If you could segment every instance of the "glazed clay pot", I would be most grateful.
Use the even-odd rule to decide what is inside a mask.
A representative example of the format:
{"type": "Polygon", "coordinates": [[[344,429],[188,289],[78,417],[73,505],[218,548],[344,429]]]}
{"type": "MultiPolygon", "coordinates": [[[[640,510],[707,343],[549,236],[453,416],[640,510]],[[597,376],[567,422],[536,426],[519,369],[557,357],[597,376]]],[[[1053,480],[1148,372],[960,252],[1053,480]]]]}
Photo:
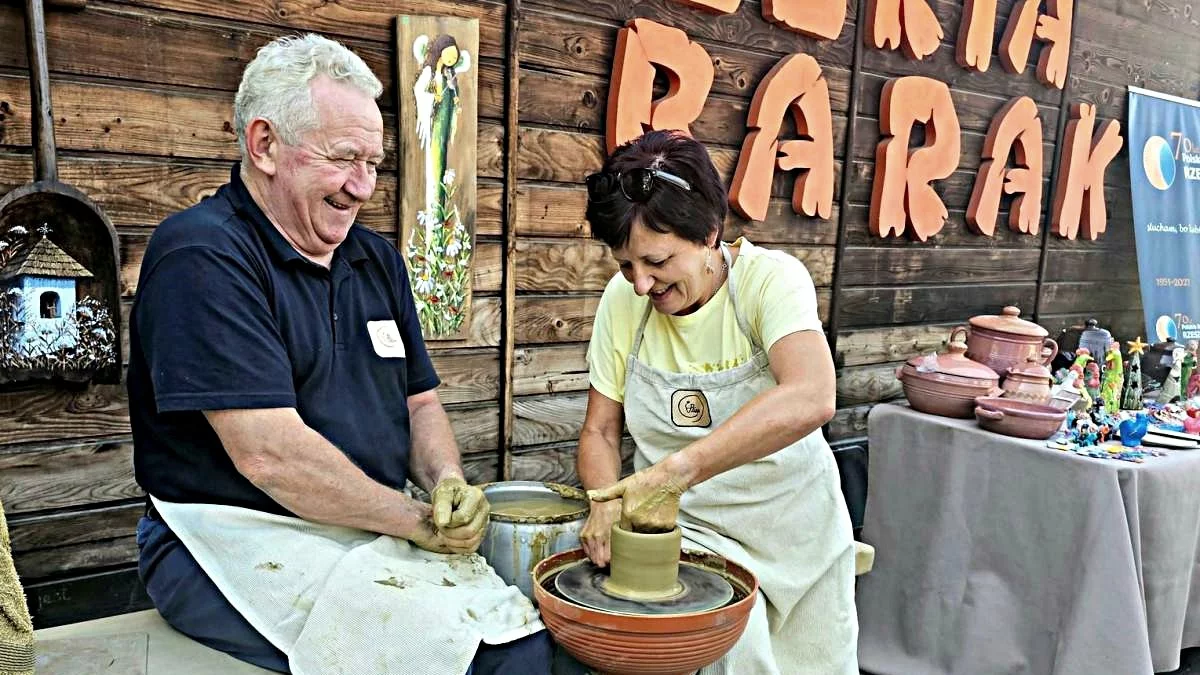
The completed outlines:
{"type": "Polygon", "coordinates": [[[999,376],[1004,376],[1009,368],[1022,365],[1031,360],[1035,360],[1047,366],[1058,353],[1058,343],[1048,337],[1048,332],[1039,325],[1019,318],[1020,310],[1013,306],[1006,306],[1000,315],[980,315],[969,319],[969,336],[967,340],[967,357],[989,367],[999,376]]]}
{"type": "Polygon", "coordinates": [[[552,588],[555,575],[586,557],[582,548],[550,556],[536,565],[533,572],[535,599],[544,623],[556,642],[577,659],[599,673],[630,675],[686,675],[716,661],[732,648],[744,631],[757,598],[758,581],[750,571],[735,563],[711,554],[683,549],[680,558],[682,562],[700,565],[721,574],[734,586],[734,599],[723,607],[696,613],[657,615],[621,614],[588,608],[567,601],[546,589],[552,588]]]}
{"type": "Polygon", "coordinates": [[[1036,361],[1028,361],[1023,365],[1009,368],[1002,384],[1005,398],[1017,399],[1040,404],[1048,404],[1051,398],[1051,385],[1052,377],[1048,367],[1036,361]]]}
{"type": "Polygon", "coordinates": [[[1050,438],[1060,429],[1066,417],[1066,411],[1046,405],[1042,405],[1016,399],[993,397],[982,397],[976,402],[975,415],[981,428],[1004,435],[1028,439],[1043,440],[1050,438]]]}
{"type": "Polygon", "coordinates": [[[971,418],[975,405],[975,399],[981,396],[998,395],[1001,391],[998,387],[999,376],[988,367],[970,360],[965,355],[968,346],[960,339],[956,339],[956,335],[965,334],[965,328],[959,328],[952,332],[948,352],[933,358],[926,356],[914,357],[897,371],[897,377],[912,408],[925,413],[949,417],[971,418]]]}

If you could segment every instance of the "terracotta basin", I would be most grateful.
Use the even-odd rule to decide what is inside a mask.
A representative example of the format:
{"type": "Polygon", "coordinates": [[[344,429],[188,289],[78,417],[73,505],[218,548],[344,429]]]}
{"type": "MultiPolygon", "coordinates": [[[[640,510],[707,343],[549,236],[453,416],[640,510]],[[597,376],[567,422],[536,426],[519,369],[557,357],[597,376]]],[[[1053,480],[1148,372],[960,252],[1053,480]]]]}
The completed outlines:
{"type": "Polygon", "coordinates": [[[949,351],[934,358],[923,356],[914,357],[898,370],[896,376],[901,382],[904,393],[913,409],[935,415],[960,418],[971,418],[977,397],[999,395],[999,377],[989,368],[966,357],[966,343],[956,338],[956,334],[966,334],[965,329],[960,328],[951,333],[949,351]]]}
{"type": "Polygon", "coordinates": [[[610,675],[686,675],[719,659],[731,649],[744,631],[757,594],[758,582],[752,573],[737,564],[714,555],[685,549],[681,553],[681,561],[702,565],[720,572],[735,586],[734,602],[718,609],[688,614],[645,616],[620,614],[583,607],[560,598],[546,590],[546,584],[558,572],[587,556],[581,548],[554,555],[540,562],[533,570],[534,594],[543,621],[556,641],[573,656],[599,673],[610,675]]]}
{"type": "Polygon", "coordinates": [[[969,318],[969,333],[966,357],[990,367],[998,376],[1004,376],[1010,367],[1021,366],[1032,359],[1047,366],[1058,353],[1058,343],[1048,337],[1048,332],[1039,325],[1019,318],[1020,309],[1014,306],[1006,306],[999,315],[982,315],[969,318]]]}
{"type": "Polygon", "coordinates": [[[1059,430],[1065,420],[1067,411],[1047,405],[1033,403],[1017,399],[993,397],[982,397],[976,401],[975,415],[980,426],[987,430],[1004,435],[1030,439],[1042,440],[1050,438],[1059,430]]]}

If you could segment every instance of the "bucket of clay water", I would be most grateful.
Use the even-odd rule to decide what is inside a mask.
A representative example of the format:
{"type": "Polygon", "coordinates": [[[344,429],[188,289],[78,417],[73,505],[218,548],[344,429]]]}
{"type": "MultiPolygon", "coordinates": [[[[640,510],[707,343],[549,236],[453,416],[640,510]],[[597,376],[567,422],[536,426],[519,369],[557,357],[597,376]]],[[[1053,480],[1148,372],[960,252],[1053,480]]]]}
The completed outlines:
{"type": "Polygon", "coordinates": [[[579,536],[588,515],[588,502],[584,491],[569,486],[532,481],[507,481],[487,484],[482,487],[491,507],[490,524],[478,551],[506,582],[519,588],[528,597],[533,598],[531,571],[538,562],[554,554],[580,547],[579,536]]]}

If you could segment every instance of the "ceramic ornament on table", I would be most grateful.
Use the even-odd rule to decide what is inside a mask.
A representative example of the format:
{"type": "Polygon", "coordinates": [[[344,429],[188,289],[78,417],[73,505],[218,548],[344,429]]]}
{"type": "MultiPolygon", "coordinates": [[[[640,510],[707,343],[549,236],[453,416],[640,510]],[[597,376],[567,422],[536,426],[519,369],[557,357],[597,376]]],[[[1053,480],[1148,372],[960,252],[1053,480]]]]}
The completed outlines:
{"type": "Polygon", "coordinates": [[[1146,345],[1139,336],[1137,340],[1127,342],[1129,349],[1129,370],[1124,383],[1121,400],[1121,409],[1126,410],[1142,410],[1144,406],[1142,398],[1141,369],[1141,357],[1146,345]]]}
{"type": "Polygon", "coordinates": [[[1181,395],[1185,398],[1191,398],[1187,391],[1187,386],[1191,379],[1191,375],[1195,372],[1195,368],[1197,360],[1197,354],[1198,342],[1193,340],[1188,342],[1183,359],[1180,381],[1181,389],[1181,395]]]}
{"type": "Polygon", "coordinates": [[[1111,416],[1117,414],[1121,407],[1121,401],[1124,378],[1123,360],[1118,342],[1114,341],[1109,344],[1105,357],[1105,369],[1102,377],[1101,394],[1104,411],[1111,416]]]}
{"type": "Polygon", "coordinates": [[[1168,375],[1164,382],[1157,398],[1158,402],[1164,404],[1173,402],[1179,399],[1183,393],[1181,382],[1183,364],[1183,360],[1186,350],[1176,347],[1172,353],[1172,365],[1168,375]]]}

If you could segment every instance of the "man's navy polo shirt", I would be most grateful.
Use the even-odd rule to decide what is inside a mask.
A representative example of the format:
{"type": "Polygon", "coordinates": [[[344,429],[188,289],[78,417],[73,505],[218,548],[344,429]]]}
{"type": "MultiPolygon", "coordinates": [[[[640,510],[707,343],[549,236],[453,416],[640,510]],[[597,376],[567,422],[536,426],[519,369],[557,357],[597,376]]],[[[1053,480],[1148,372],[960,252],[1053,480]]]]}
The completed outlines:
{"type": "Polygon", "coordinates": [[[137,482],[149,493],[166,501],[227,504],[282,514],[290,513],[239,474],[201,410],[295,407],[304,422],[334,444],[371,478],[390,486],[402,488],[408,475],[410,436],[407,397],[436,387],[440,383],[425,349],[403,261],[392,243],[356,224],[334,254],[329,270],[306,259],[282,237],[251,197],[234,166],[230,183],[197,205],[165,220],[152,236],[143,259],[130,326],[131,344],[128,385],[137,482]],[[403,342],[403,358],[385,346],[380,357],[368,331],[368,322],[394,321],[403,342]]]}

